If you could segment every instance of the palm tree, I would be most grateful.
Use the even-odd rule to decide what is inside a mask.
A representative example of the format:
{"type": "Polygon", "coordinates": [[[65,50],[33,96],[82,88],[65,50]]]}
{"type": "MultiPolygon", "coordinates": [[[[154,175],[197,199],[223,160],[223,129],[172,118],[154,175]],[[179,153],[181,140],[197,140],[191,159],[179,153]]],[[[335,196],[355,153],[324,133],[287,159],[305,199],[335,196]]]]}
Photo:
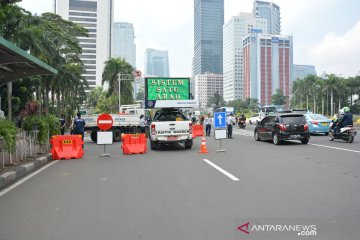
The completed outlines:
{"type": "Polygon", "coordinates": [[[330,91],[330,115],[332,116],[334,113],[334,93],[339,90],[339,84],[340,78],[338,77],[334,74],[329,74],[327,77],[326,81],[325,79],[325,84],[326,88],[330,91]]]}
{"type": "Polygon", "coordinates": [[[350,106],[354,105],[353,104],[353,96],[359,91],[360,87],[360,76],[356,76],[358,77],[350,77],[346,79],[345,80],[345,85],[349,92],[350,96],[350,106]]]}
{"type": "Polygon", "coordinates": [[[305,85],[306,83],[304,79],[297,79],[297,80],[293,82],[291,91],[293,95],[293,104],[295,108],[297,106],[296,102],[298,99],[299,103],[299,108],[302,108],[303,103],[302,101],[305,94],[306,87],[305,85]]]}
{"type": "MultiPolygon", "coordinates": [[[[304,92],[306,96],[306,109],[309,109],[309,96],[315,96],[313,95],[314,91],[314,85],[317,79],[318,78],[314,75],[309,75],[304,78],[304,92]]],[[[314,113],[315,111],[315,104],[313,108],[314,113]]]]}
{"type": "Polygon", "coordinates": [[[132,66],[123,59],[117,58],[111,58],[105,62],[105,67],[102,76],[102,84],[107,83],[109,87],[108,96],[112,94],[120,95],[121,99],[121,104],[129,104],[133,103],[133,87],[130,81],[121,81],[121,93],[118,93],[117,89],[119,89],[119,74],[124,74],[128,76],[132,76],[134,69],[132,66]]]}

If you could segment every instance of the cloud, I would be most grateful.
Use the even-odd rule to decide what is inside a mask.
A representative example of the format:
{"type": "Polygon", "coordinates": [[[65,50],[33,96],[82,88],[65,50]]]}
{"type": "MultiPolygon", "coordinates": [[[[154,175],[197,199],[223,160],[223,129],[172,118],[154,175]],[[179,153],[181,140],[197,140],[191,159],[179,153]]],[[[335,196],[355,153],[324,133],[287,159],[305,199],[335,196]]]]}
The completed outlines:
{"type": "Polygon", "coordinates": [[[355,76],[360,69],[360,19],[353,27],[342,35],[338,35],[334,32],[330,32],[326,34],[322,41],[316,44],[308,50],[308,54],[310,59],[314,62],[317,67],[318,74],[324,71],[328,73],[342,74],[344,77],[351,76],[355,76]]]}

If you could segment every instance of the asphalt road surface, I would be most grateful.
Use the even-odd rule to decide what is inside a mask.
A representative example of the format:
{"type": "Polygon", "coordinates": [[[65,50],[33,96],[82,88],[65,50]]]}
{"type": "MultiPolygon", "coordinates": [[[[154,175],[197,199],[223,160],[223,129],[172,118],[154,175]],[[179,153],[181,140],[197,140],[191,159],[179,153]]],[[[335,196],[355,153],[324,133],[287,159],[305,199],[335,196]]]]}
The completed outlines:
{"type": "Polygon", "coordinates": [[[360,141],[359,135],[352,144],[337,140],[330,142],[326,136],[312,136],[309,145],[304,145],[298,142],[290,142],[277,146],[269,142],[257,142],[253,139],[252,126],[247,126],[246,130],[234,130],[234,139],[222,139],[222,145],[211,136],[205,139],[209,154],[199,154],[201,138],[197,138],[191,150],[184,150],[182,145],[166,146],[160,150],[153,151],[149,149],[147,153],[136,155],[122,155],[119,142],[107,147],[106,151],[111,157],[99,157],[104,148],[86,139],[85,154],[82,159],[55,161],[11,190],[0,192],[0,240],[136,240],[140,239],[161,240],[182,240],[287,239],[358,240],[360,235],[360,141]],[[226,149],[226,152],[216,152],[220,149],[226,149]]]}

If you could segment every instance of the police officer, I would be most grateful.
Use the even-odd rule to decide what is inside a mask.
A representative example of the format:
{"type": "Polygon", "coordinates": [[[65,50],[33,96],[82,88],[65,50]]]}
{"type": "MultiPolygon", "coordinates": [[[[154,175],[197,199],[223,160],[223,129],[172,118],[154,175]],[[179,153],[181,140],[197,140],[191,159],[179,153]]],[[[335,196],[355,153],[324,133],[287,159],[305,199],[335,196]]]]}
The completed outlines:
{"type": "Polygon", "coordinates": [[[82,136],[82,140],[84,140],[84,134],[85,120],[81,118],[81,113],[79,112],[77,113],[77,117],[74,121],[73,126],[73,133],[74,135],[81,134],[82,136]]]}
{"type": "Polygon", "coordinates": [[[227,124],[227,135],[229,136],[226,136],[230,139],[234,138],[232,136],[233,125],[235,125],[235,117],[234,119],[232,112],[231,114],[227,116],[226,120],[227,124]]]}

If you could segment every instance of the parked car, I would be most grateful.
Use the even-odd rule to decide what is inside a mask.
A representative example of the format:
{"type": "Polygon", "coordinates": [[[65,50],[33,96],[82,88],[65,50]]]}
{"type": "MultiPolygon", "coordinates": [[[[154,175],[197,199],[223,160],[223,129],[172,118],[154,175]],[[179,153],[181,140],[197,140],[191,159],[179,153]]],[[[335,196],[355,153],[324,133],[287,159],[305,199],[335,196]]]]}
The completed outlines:
{"type": "Polygon", "coordinates": [[[254,137],[256,141],[263,140],[272,140],[273,143],[277,145],[281,143],[286,140],[300,140],[302,144],[306,144],[309,142],[310,136],[307,123],[304,114],[277,114],[279,115],[268,116],[261,120],[256,126],[254,132],[254,137]]]}
{"type": "Polygon", "coordinates": [[[249,123],[250,125],[252,124],[256,124],[261,121],[261,119],[260,114],[256,114],[252,115],[249,119],[249,123]]]}
{"type": "Polygon", "coordinates": [[[329,126],[331,122],[331,120],[320,114],[304,114],[304,115],[306,118],[307,123],[309,127],[309,130],[310,134],[321,133],[325,133],[323,134],[328,135],[329,131],[329,126]]]}

